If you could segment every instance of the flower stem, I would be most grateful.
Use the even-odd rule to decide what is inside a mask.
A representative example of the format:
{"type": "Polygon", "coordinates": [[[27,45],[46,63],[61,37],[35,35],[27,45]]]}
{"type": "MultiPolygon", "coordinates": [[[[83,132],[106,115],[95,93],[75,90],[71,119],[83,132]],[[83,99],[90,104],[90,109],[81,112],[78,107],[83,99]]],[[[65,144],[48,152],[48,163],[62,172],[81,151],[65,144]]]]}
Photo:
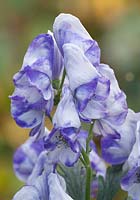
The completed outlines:
{"type": "Polygon", "coordinates": [[[91,188],[91,179],[92,173],[90,165],[90,161],[88,156],[84,149],[82,149],[82,153],[81,151],[84,160],[86,171],[86,185],[85,196],[85,200],[90,200],[91,188]]]}
{"type": "Polygon", "coordinates": [[[91,168],[89,165],[86,169],[86,189],[85,200],[90,200],[91,190],[91,177],[92,175],[91,168]]]}
{"type": "Polygon", "coordinates": [[[91,190],[91,181],[92,173],[90,163],[89,156],[90,148],[89,144],[90,146],[90,142],[93,136],[92,130],[93,128],[93,121],[92,121],[89,129],[89,133],[86,141],[86,150],[82,149],[81,154],[82,152],[82,161],[84,161],[84,165],[86,169],[86,187],[85,196],[85,200],[90,200],[91,190]]]}
{"type": "Polygon", "coordinates": [[[93,128],[93,121],[91,121],[91,123],[89,131],[88,137],[86,141],[86,153],[89,154],[90,149],[89,145],[91,138],[92,140],[93,134],[92,130],[93,128]]]}
{"type": "Polygon", "coordinates": [[[58,92],[56,96],[55,97],[55,105],[57,105],[59,103],[62,90],[62,89],[64,82],[66,73],[65,69],[64,69],[62,77],[59,88],[58,87],[58,92]]]}

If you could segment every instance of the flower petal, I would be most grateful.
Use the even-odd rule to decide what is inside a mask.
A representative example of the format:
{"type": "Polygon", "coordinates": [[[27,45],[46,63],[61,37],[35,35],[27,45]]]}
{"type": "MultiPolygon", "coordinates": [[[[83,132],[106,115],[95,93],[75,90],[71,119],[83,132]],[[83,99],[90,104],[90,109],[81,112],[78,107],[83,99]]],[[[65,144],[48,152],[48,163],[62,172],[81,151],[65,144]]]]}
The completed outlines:
{"type": "Polygon", "coordinates": [[[108,113],[106,117],[107,120],[114,124],[118,125],[122,124],[125,120],[128,111],[127,107],[126,96],[123,91],[120,90],[118,83],[115,76],[114,72],[109,66],[104,64],[100,64],[100,65],[97,70],[99,70],[97,71],[105,77],[105,78],[110,80],[110,92],[108,97],[105,102],[107,111],[108,113]]]}
{"type": "Polygon", "coordinates": [[[63,50],[62,48],[64,44],[69,43],[74,44],[80,47],[83,51],[92,64],[96,66],[97,65],[100,63],[100,50],[98,45],[96,41],[94,41],[86,30],[83,26],[78,18],[72,15],[68,14],[61,14],[57,17],[56,18],[53,27],[54,32],[54,36],[62,54],[63,54],[63,50]]]}
{"type": "Polygon", "coordinates": [[[92,98],[91,102],[90,100],[84,110],[80,113],[79,114],[81,118],[85,121],[89,120],[90,122],[93,119],[98,119],[103,118],[105,117],[107,113],[106,108],[104,104],[104,102],[94,101],[92,98]]]}
{"type": "Polygon", "coordinates": [[[53,123],[56,129],[57,128],[68,128],[70,127],[79,128],[81,124],[80,121],[78,114],[76,110],[72,95],[70,89],[68,87],[64,87],[63,91],[63,95],[62,98],[59,103],[56,111],[53,118],[53,123]]]}
{"type": "Polygon", "coordinates": [[[61,54],[59,50],[55,40],[54,37],[53,33],[50,31],[48,31],[48,35],[49,34],[52,36],[54,44],[53,60],[52,71],[52,78],[53,80],[58,79],[59,79],[61,73],[64,66],[63,65],[63,59],[61,54]]]}
{"type": "Polygon", "coordinates": [[[43,115],[43,112],[39,110],[41,110],[44,109],[46,102],[42,100],[41,96],[36,89],[37,88],[31,87],[27,88],[23,88],[22,90],[18,88],[16,88],[13,94],[10,98],[11,98],[11,112],[13,117],[18,125],[25,128],[32,128],[36,126],[41,123],[43,115]]]}
{"type": "Polygon", "coordinates": [[[72,199],[65,191],[62,186],[58,177],[58,175],[51,173],[48,177],[48,182],[50,194],[49,192],[49,200],[55,200],[53,199],[62,200],[72,200],[72,199]]]}
{"type": "Polygon", "coordinates": [[[133,200],[139,200],[140,194],[140,188],[139,190],[140,186],[140,167],[138,168],[134,167],[136,168],[133,168],[130,170],[129,171],[122,179],[121,182],[121,188],[125,191],[127,191],[129,196],[133,198],[133,200]]]}
{"type": "Polygon", "coordinates": [[[79,47],[75,45],[71,44],[66,44],[63,46],[64,54],[64,63],[70,84],[70,87],[72,90],[73,91],[78,87],[83,84],[87,83],[93,80],[93,79],[97,79],[99,76],[98,72],[97,71],[92,65],[89,61],[85,56],[79,47]]]}
{"type": "Polygon", "coordinates": [[[21,189],[14,195],[13,200],[25,200],[23,199],[30,200],[42,200],[40,197],[40,195],[37,189],[33,186],[25,186],[21,189]]]}
{"type": "Polygon", "coordinates": [[[42,139],[35,141],[35,138],[30,137],[28,140],[17,149],[14,155],[14,160],[13,158],[14,166],[14,170],[17,177],[21,180],[25,182],[26,182],[28,178],[32,172],[33,169],[40,153],[44,150],[44,147],[42,139]]]}
{"type": "Polygon", "coordinates": [[[29,48],[28,48],[23,61],[22,70],[27,66],[34,66],[34,69],[38,69],[40,71],[46,73],[51,79],[52,75],[52,70],[51,68],[53,56],[54,44],[52,36],[49,34],[41,34],[34,38],[34,39],[29,46],[29,48]],[[41,66],[39,63],[41,62],[41,66]],[[39,65],[39,68],[38,66],[39,65]]]}
{"type": "Polygon", "coordinates": [[[82,112],[85,108],[86,107],[89,100],[91,100],[91,98],[95,95],[95,91],[97,86],[97,79],[94,79],[90,82],[82,85],[77,88],[76,87],[75,93],[75,97],[77,101],[76,100],[77,106],[79,111],[82,112]]]}
{"type": "Polygon", "coordinates": [[[129,110],[127,117],[124,123],[120,126],[113,126],[114,130],[120,134],[120,138],[117,138],[107,132],[106,135],[108,136],[103,137],[101,141],[102,151],[102,155],[104,159],[108,162],[112,164],[120,164],[126,161],[132,149],[135,142],[136,138],[135,134],[137,126],[137,115],[131,110],[129,110]]]}
{"type": "MultiPolygon", "coordinates": [[[[98,154],[97,155],[96,149],[95,151],[93,147],[89,155],[89,157],[92,169],[96,171],[96,175],[98,176],[100,175],[104,177],[105,179],[106,173],[106,165],[104,161],[103,162],[103,158],[102,160],[98,154]]],[[[92,146],[96,145],[94,144],[94,142],[92,146]]]]}

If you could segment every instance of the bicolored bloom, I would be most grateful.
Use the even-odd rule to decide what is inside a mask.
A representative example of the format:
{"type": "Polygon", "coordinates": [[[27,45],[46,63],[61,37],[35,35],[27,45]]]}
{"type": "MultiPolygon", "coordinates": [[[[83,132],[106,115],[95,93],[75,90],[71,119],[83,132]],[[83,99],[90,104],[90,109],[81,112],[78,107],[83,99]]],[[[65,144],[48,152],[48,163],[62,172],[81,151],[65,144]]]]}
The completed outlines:
{"type": "Polygon", "coordinates": [[[115,76],[113,70],[106,65],[100,63],[100,51],[98,46],[96,42],[92,40],[92,39],[88,33],[80,22],[79,19],[74,16],[67,14],[60,14],[55,20],[53,27],[54,32],[54,36],[61,52],[64,57],[64,63],[66,70],[70,83],[70,87],[72,90],[76,99],[76,103],[78,106],[78,111],[80,111],[80,116],[83,120],[98,119],[105,119],[110,122],[119,125],[123,123],[126,117],[127,113],[127,109],[126,98],[125,94],[121,91],[119,87],[115,76]],[[87,46],[90,44],[92,46],[87,46]],[[98,70],[96,71],[94,67],[98,70]],[[90,69],[94,68],[94,70],[90,69]]]}
{"type": "MultiPolygon", "coordinates": [[[[38,158],[43,151],[45,150],[44,147],[43,138],[40,138],[37,142],[35,137],[30,137],[28,140],[17,149],[14,155],[13,162],[14,171],[17,177],[22,181],[27,182],[27,181],[29,177],[32,173],[35,166],[37,162],[38,158]]],[[[45,135],[47,136],[49,131],[45,128],[45,135]]]]}
{"type": "Polygon", "coordinates": [[[108,130],[107,134],[108,133],[109,133],[113,130],[116,134],[117,135],[109,134],[102,138],[101,142],[101,146],[102,154],[103,158],[108,162],[112,164],[119,164],[124,163],[127,159],[132,149],[136,139],[135,133],[136,131],[138,119],[137,114],[135,113],[131,110],[129,110],[125,122],[121,125],[120,126],[116,125],[110,125],[111,128],[109,130],[109,127],[106,127],[106,131],[108,130]],[[117,136],[118,134],[118,138],[117,136]]]}
{"type": "Polygon", "coordinates": [[[104,101],[105,106],[107,111],[105,118],[105,120],[111,123],[111,124],[120,125],[124,122],[127,115],[128,110],[127,107],[126,96],[124,92],[119,88],[119,85],[114,73],[113,69],[111,69],[108,65],[104,64],[100,64],[98,68],[97,67],[98,72],[106,78],[110,80],[110,90],[108,98],[104,101]]]}
{"type": "Polygon", "coordinates": [[[137,123],[136,136],[136,141],[133,147],[132,151],[129,156],[129,157],[124,166],[124,170],[128,170],[128,171],[124,177],[122,179],[121,184],[121,188],[126,191],[127,191],[129,196],[132,197],[133,200],[139,200],[140,194],[140,161],[140,114],[139,116],[139,122],[137,123]]]}
{"type": "Polygon", "coordinates": [[[106,116],[106,107],[104,106],[104,102],[107,97],[108,97],[110,89],[110,83],[109,79],[106,78],[100,74],[98,72],[92,65],[79,47],[73,44],[66,44],[63,46],[64,54],[64,62],[66,70],[67,75],[69,80],[70,87],[72,91],[75,101],[77,109],[81,118],[86,121],[87,120],[98,119],[102,118],[106,116]]]}
{"type": "Polygon", "coordinates": [[[57,174],[53,173],[51,173],[47,176],[44,171],[35,181],[34,184],[25,186],[18,191],[13,198],[13,200],[24,200],[22,199],[31,200],[55,200],[53,199],[62,200],[72,200],[72,199],[66,192],[66,187],[65,180],[57,174]]]}
{"type": "Polygon", "coordinates": [[[96,41],[92,39],[88,32],[86,30],[83,26],[78,18],[72,15],[68,14],[61,14],[57,16],[54,22],[53,29],[55,39],[62,54],[63,56],[64,54],[64,52],[63,45],[69,43],[77,45],[81,49],[82,49],[85,55],[90,61],[94,66],[98,66],[100,62],[100,49],[96,41]]]}
{"type": "Polygon", "coordinates": [[[19,126],[26,128],[33,128],[37,126],[42,124],[43,119],[44,115],[49,115],[52,109],[53,103],[54,93],[51,82],[53,78],[59,77],[62,67],[62,58],[52,35],[48,33],[49,34],[41,34],[36,37],[32,42],[26,52],[21,70],[14,76],[15,91],[11,97],[11,112],[13,117],[19,126]],[[57,72],[57,66],[59,69],[57,72]]]}
{"type": "Polygon", "coordinates": [[[56,160],[56,162],[60,162],[68,166],[72,166],[78,159],[80,155],[80,151],[79,146],[76,139],[79,132],[80,125],[80,120],[74,104],[72,95],[70,90],[67,86],[63,88],[63,94],[62,98],[59,103],[55,114],[53,118],[53,121],[54,127],[50,134],[49,135],[44,141],[45,145],[45,148],[49,151],[51,151],[50,155],[52,159],[52,160],[56,160]]]}

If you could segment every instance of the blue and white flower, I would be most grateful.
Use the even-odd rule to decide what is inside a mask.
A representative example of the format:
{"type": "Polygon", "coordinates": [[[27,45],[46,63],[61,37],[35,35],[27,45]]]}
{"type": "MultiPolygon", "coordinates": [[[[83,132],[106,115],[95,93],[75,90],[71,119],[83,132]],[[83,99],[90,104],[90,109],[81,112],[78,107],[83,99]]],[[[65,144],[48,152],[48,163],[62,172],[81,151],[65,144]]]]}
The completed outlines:
{"type": "Polygon", "coordinates": [[[52,109],[53,103],[54,93],[51,82],[53,78],[59,77],[63,65],[62,58],[52,35],[50,34],[41,34],[35,38],[30,45],[26,52],[21,70],[14,76],[15,91],[11,97],[11,112],[13,117],[18,125],[25,128],[33,128],[37,126],[42,124],[44,119],[44,115],[49,116],[52,109]],[[58,66],[58,70],[56,70],[58,66]]]}
{"type": "Polygon", "coordinates": [[[64,54],[64,52],[63,45],[69,43],[77,45],[83,51],[85,55],[94,66],[98,66],[100,62],[100,49],[96,41],[91,38],[91,37],[82,24],[78,18],[72,15],[68,14],[61,14],[57,16],[54,22],[53,29],[55,39],[62,54],[63,56],[64,54]]]}
{"type": "Polygon", "coordinates": [[[122,179],[121,184],[121,188],[126,191],[127,191],[129,196],[132,197],[133,200],[139,200],[140,194],[140,160],[140,114],[139,116],[139,120],[137,124],[136,135],[136,141],[130,154],[128,158],[128,159],[124,165],[124,170],[127,171],[128,171],[124,177],[122,179]]]}
{"type": "Polygon", "coordinates": [[[137,125],[138,119],[138,115],[131,110],[129,108],[128,114],[125,121],[122,125],[118,126],[119,125],[110,125],[110,128],[106,126],[106,133],[108,133],[109,134],[104,137],[103,137],[101,141],[101,145],[102,155],[104,159],[108,162],[112,164],[119,164],[124,163],[127,159],[131,151],[136,140],[136,134],[135,136],[137,125]],[[117,134],[111,134],[112,130],[117,134]],[[118,134],[118,138],[117,136],[118,134]]]}
{"type": "Polygon", "coordinates": [[[18,191],[13,198],[13,200],[24,200],[22,199],[31,200],[55,200],[53,199],[62,200],[72,200],[72,199],[66,192],[66,186],[65,181],[62,177],[55,173],[51,173],[47,176],[45,172],[44,172],[35,180],[34,184],[25,186],[18,191]]]}
{"type": "Polygon", "coordinates": [[[77,109],[81,118],[86,121],[89,120],[102,118],[106,116],[106,109],[104,106],[104,100],[108,97],[110,89],[110,83],[109,79],[106,78],[100,74],[98,72],[92,65],[79,47],[73,44],[66,44],[63,46],[64,52],[64,62],[66,70],[67,75],[69,80],[70,87],[73,93],[77,109]]]}
{"type": "Polygon", "coordinates": [[[56,162],[60,162],[64,164],[64,165],[71,166],[77,161],[80,155],[80,149],[79,145],[77,141],[77,137],[81,125],[79,117],[74,104],[72,95],[70,90],[67,86],[63,88],[63,94],[62,98],[59,103],[53,119],[54,128],[46,139],[44,139],[45,147],[48,151],[51,151],[50,157],[51,155],[52,160],[56,160],[56,162]]]}
{"type": "MultiPolygon", "coordinates": [[[[37,162],[38,158],[40,155],[44,150],[47,151],[44,149],[44,145],[43,138],[40,138],[40,139],[36,141],[36,137],[30,137],[26,142],[19,147],[18,148],[14,154],[13,163],[14,171],[17,177],[22,181],[27,182],[27,181],[29,177],[32,173],[35,166],[37,162]]],[[[46,127],[44,135],[48,135],[49,132],[46,127]]]]}

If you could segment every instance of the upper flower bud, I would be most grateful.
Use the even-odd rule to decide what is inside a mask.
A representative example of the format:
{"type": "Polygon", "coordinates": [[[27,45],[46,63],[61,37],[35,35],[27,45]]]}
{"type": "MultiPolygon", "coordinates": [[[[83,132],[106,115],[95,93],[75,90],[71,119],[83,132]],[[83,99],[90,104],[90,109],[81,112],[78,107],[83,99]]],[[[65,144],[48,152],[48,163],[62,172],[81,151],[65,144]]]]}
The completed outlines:
{"type": "Polygon", "coordinates": [[[69,43],[74,44],[81,48],[86,56],[94,66],[98,66],[100,62],[100,49],[96,41],[91,38],[91,37],[82,24],[78,18],[72,15],[68,14],[61,14],[57,16],[54,22],[53,29],[55,39],[62,54],[63,56],[64,54],[64,52],[63,45],[69,43]]]}

